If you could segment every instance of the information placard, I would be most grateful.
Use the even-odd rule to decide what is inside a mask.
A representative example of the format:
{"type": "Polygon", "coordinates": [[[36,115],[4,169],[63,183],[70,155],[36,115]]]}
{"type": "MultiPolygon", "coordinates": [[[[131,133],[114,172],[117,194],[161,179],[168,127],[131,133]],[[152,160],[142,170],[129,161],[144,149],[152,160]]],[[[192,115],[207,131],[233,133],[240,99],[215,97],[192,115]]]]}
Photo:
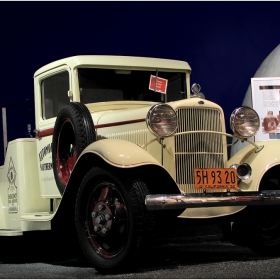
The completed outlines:
{"type": "Polygon", "coordinates": [[[280,77],[267,77],[263,78],[251,78],[252,94],[252,101],[253,107],[259,115],[260,119],[260,128],[258,132],[255,137],[255,141],[273,139],[280,139],[280,77]]]}

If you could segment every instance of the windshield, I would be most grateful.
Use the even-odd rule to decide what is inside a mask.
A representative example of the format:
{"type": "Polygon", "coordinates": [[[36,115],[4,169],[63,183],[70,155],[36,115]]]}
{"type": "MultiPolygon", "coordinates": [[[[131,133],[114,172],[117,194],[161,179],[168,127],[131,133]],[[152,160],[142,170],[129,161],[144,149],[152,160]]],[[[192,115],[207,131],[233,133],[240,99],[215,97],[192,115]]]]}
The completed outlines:
{"type": "Polygon", "coordinates": [[[166,102],[178,100],[186,98],[186,74],[177,72],[148,71],[132,70],[97,69],[95,68],[79,68],[78,72],[80,95],[80,102],[87,104],[88,103],[111,101],[132,100],[136,100],[160,102],[166,102]]]}

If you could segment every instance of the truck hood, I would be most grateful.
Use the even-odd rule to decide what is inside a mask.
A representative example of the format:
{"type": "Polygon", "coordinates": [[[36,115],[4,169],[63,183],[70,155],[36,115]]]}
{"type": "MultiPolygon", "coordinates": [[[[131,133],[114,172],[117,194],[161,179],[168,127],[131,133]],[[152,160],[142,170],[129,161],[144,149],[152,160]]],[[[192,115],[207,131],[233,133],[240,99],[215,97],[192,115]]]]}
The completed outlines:
{"type": "MultiPolygon", "coordinates": [[[[118,102],[114,101],[114,102],[87,104],[86,105],[92,115],[95,127],[97,128],[101,128],[105,126],[119,125],[129,123],[130,121],[137,122],[144,122],[146,118],[148,112],[150,108],[154,105],[159,103],[154,102],[136,101],[122,101],[118,102]]],[[[220,106],[210,101],[204,99],[196,98],[186,99],[166,103],[172,106],[175,110],[179,108],[188,107],[195,107],[216,108],[222,111],[220,106]]]]}

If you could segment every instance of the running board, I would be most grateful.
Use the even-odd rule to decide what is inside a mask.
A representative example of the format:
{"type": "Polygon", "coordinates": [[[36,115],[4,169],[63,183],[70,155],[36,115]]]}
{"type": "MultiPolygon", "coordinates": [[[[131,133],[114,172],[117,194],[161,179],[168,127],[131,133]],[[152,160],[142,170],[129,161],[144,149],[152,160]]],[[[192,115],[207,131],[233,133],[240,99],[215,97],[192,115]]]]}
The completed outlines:
{"type": "Polygon", "coordinates": [[[260,205],[280,205],[280,191],[270,190],[272,191],[252,192],[230,192],[208,193],[180,194],[165,194],[147,195],[145,201],[146,208],[149,210],[159,210],[180,209],[193,208],[208,207],[231,206],[237,206],[260,205]]]}
{"type": "Polygon", "coordinates": [[[37,212],[35,213],[25,213],[21,216],[20,220],[23,221],[36,221],[40,222],[49,221],[54,217],[54,213],[44,212],[37,212]]]}
{"type": "Polygon", "coordinates": [[[21,236],[23,235],[23,231],[15,229],[0,229],[0,236],[21,236]]]}

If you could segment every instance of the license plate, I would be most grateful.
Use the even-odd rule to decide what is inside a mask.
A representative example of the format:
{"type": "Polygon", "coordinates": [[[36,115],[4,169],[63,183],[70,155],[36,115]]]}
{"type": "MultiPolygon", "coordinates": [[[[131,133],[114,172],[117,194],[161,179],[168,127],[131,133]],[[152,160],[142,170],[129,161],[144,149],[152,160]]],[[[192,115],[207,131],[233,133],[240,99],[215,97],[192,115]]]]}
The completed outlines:
{"type": "Polygon", "coordinates": [[[198,189],[237,189],[238,187],[238,180],[237,176],[236,169],[232,168],[195,168],[194,170],[195,184],[195,188],[198,189]]]}

